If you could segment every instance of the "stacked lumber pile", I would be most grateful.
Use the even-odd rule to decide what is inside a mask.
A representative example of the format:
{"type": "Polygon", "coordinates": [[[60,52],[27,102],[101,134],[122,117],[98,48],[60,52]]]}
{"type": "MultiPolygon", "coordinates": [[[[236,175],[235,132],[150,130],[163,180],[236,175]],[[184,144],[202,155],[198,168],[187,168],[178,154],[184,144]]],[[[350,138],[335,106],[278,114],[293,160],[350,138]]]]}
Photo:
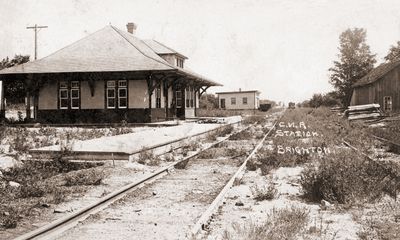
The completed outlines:
{"type": "Polygon", "coordinates": [[[368,104],[364,105],[361,105],[349,106],[345,113],[349,120],[365,120],[378,119],[382,117],[382,113],[380,109],[380,105],[378,104],[368,104]]]}

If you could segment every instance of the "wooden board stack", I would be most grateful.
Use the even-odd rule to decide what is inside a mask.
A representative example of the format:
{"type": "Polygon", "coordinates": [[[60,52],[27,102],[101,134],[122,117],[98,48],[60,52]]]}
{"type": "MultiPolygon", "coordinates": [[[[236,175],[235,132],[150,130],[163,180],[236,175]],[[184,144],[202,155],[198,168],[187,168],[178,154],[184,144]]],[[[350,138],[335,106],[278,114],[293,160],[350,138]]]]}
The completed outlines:
{"type": "Polygon", "coordinates": [[[378,104],[365,104],[367,105],[363,105],[349,106],[345,113],[349,120],[363,120],[378,119],[382,117],[382,113],[380,109],[380,105],[378,104]]]}

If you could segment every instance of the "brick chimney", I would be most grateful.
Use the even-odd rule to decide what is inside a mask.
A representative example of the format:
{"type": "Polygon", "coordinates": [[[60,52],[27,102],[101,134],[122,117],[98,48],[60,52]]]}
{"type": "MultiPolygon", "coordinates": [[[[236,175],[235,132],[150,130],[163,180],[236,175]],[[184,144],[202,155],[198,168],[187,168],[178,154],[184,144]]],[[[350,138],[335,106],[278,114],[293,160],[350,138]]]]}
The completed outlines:
{"type": "Polygon", "coordinates": [[[132,34],[135,35],[136,29],[137,29],[137,25],[135,23],[131,22],[129,22],[128,24],[127,22],[126,28],[127,26],[127,31],[132,34]]]}

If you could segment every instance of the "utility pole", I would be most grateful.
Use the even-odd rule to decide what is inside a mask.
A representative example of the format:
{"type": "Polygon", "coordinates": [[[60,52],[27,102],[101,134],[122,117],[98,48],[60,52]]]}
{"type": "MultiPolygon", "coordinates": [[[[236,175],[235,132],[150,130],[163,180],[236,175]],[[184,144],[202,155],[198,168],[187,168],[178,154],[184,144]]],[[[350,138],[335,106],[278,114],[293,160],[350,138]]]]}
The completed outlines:
{"type": "MultiPolygon", "coordinates": [[[[25,82],[25,87],[27,88],[26,95],[26,119],[28,122],[31,118],[31,96],[32,88],[31,90],[32,85],[31,76],[29,76],[27,80],[25,82]]],[[[27,29],[33,29],[34,31],[34,60],[37,60],[37,34],[41,29],[48,28],[48,26],[39,26],[36,24],[33,26],[27,27],[27,29]]],[[[37,98],[37,96],[33,96],[34,106],[34,118],[36,118],[37,98]]]]}
{"type": "Polygon", "coordinates": [[[37,34],[39,30],[40,32],[40,29],[47,28],[49,27],[47,26],[38,26],[37,24],[33,25],[35,26],[27,27],[27,29],[34,29],[35,36],[34,43],[35,41],[35,46],[34,50],[35,48],[34,60],[38,59],[37,58],[37,34]]]}

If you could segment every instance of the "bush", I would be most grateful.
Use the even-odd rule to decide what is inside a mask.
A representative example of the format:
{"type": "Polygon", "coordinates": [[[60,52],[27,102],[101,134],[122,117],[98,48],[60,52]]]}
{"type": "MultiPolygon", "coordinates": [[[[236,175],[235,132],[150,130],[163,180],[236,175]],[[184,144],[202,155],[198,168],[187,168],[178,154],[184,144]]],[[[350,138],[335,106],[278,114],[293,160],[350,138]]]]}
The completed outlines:
{"type": "Polygon", "coordinates": [[[323,199],[332,202],[343,203],[341,204],[354,203],[360,201],[370,201],[381,197],[384,192],[394,196],[398,186],[394,185],[392,175],[393,171],[390,165],[385,166],[374,161],[368,160],[354,152],[346,152],[342,151],[329,158],[323,159],[319,165],[309,165],[302,173],[300,182],[303,190],[304,195],[308,200],[320,202],[323,199]]]}

